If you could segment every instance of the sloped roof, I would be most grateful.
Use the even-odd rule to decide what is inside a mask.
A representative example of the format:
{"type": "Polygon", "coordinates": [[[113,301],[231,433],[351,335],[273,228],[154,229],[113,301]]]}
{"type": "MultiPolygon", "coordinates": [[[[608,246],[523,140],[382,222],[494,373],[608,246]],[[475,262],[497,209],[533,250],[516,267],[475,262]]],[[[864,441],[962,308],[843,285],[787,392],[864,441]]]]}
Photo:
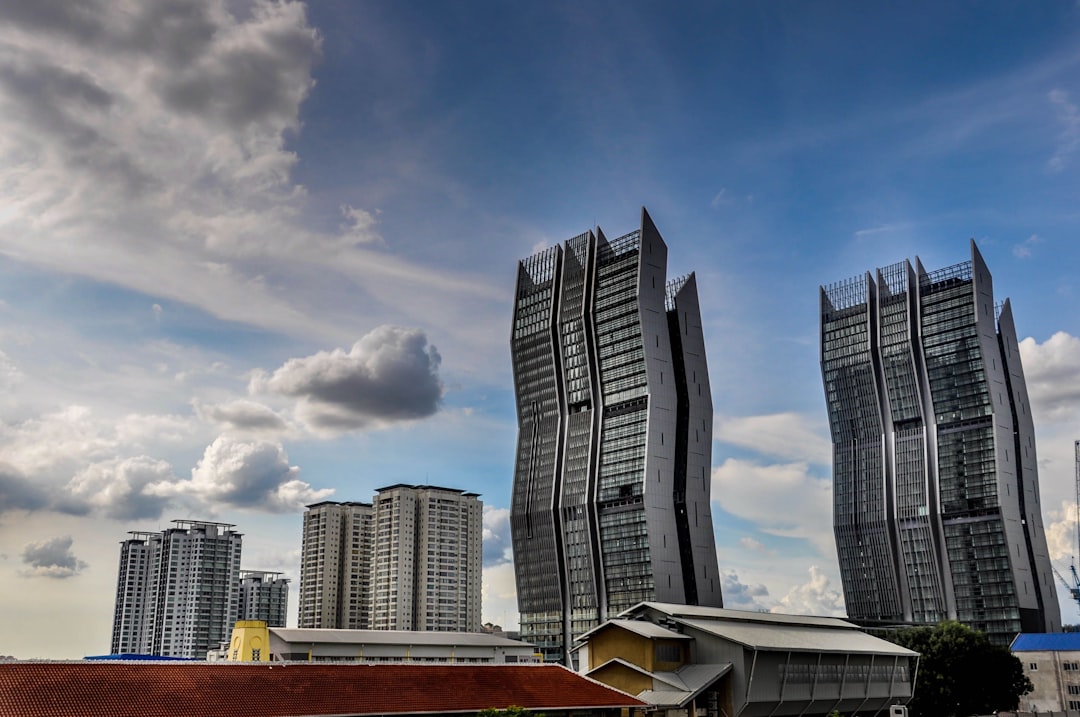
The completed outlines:
{"type": "Polygon", "coordinates": [[[271,634],[290,644],[318,643],[349,644],[370,644],[456,646],[509,647],[532,647],[529,643],[485,633],[424,631],[368,630],[313,628],[281,628],[273,627],[269,629],[271,634]]]}
{"type": "Polygon", "coordinates": [[[1071,632],[1067,633],[1020,633],[1014,639],[1010,647],[1011,652],[1040,651],[1080,651],[1080,633],[1071,632]]]}
{"type": "Polygon", "coordinates": [[[645,620],[632,620],[615,618],[609,620],[579,636],[577,640],[583,640],[599,631],[613,626],[622,628],[647,638],[653,639],[657,638],[683,640],[692,640],[689,636],[645,620]]]}
{"type": "Polygon", "coordinates": [[[645,690],[638,694],[638,698],[654,706],[665,707],[683,707],[732,669],[731,663],[704,664],[687,664],[672,672],[649,672],[640,667],[619,658],[614,658],[589,671],[589,675],[598,673],[614,665],[619,665],[654,679],[654,689],[645,690]]]}
{"type": "Polygon", "coordinates": [[[798,624],[859,629],[857,625],[839,618],[758,612],[709,607],[646,601],[626,610],[618,617],[627,617],[641,612],[642,608],[649,608],[676,617],[716,619],[731,621],[744,621],[758,623],[798,624]]]}
{"type": "Polygon", "coordinates": [[[24,717],[176,717],[184,714],[205,717],[269,717],[476,712],[488,707],[505,708],[513,704],[536,710],[591,709],[642,706],[639,700],[557,665],[473,665],[181,663],[177,662],[18,662],[0,664],[0,714],[24,717]]]}
{"type": "Polygon", "coordinates": [[[884,655],[914,656],[918,653],[865,633],[854,627],[830,627],[818,625],[780,624],[697,619],[677,619],[680,623],[741,644],[754,649],[873,654],[884,655]]]}

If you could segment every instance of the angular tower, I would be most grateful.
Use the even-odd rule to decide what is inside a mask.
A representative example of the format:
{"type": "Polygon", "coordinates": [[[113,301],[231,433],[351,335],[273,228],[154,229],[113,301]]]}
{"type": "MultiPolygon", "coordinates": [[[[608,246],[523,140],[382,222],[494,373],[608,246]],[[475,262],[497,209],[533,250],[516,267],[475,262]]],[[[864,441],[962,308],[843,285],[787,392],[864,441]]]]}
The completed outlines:
{"type": "Polygon", "coordinates": [[[667,247],[644,208],[639,230],[609,241],[598,228],[519,262],[511,345],[519,426],[511,518],[522,639],[537,645],[547,660],[568,663],[574,638],[642,600],[722,607],[710,504],[712,405],[694,274],[666,283],[667,247]]]}
{"type": "Polygon", "coordinates": [[[973,241],[971,261],[932,272],[906,261],[821,289],[821,361],[833,447],[834,528],[848,616],[865,624],[930,624],[953,618],[987,634],[995,643],[1007,645],[1017,632],[1059,631],[1061,622],[1040,509],[1033,424],[1009,300],[995,307],[991,276],[973,241]]]}

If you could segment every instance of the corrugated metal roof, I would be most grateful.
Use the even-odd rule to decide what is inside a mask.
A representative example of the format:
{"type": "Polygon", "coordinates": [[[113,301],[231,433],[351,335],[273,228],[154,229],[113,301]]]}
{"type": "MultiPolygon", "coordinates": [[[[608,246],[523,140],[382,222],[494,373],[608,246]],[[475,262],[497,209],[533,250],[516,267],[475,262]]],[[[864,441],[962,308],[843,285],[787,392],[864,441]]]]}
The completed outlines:
{"type": "Polygon", "coordinates": [[[136,714],[142,717],[178,717],[185,714],[203,717],[358,715],[475,712],[489,707],[504,708],[516,704],[531,710],[581,710],[643,706],[639,700],[557,665],[445,665],[289,664],[145,662],[20,662],[0,664],[0,714],[24,717],[111,717],[136,714]]]}
{"type": "Polygon", "coordinates": [[[580,640],[600,630],[612,626],[616,626],[651,639],[657,638],[683,640],[691,639],[686,635],[645,620],[630,620],[615,618],[608,621],[576,638],[580,640]]]}
{"type": "Polygon", "coordinates": [[[744,611],[701,606],[693,606],[655,602],[643,602],[621,613],[618,617],[628,617],[639,612],[644,606],[676,617],[721,619],[731,621],[744,621],[762,623],[795,624],[853,628],[858,629],[854,624],[839,618],[744,611]]]}
{"type": "Polygon", "coordinates": [[[740,622],[736,621],[676,618],[679,623],[725,638],[756,649],[915,656],[915,652],[862,632],[848,623],[842,623],[844,627],[830,627],[815,625],[740,622]]]}
{"type": "Polygon", "coordinates": [[[421,631],[365,630],[311,628],[270,628],[271,634],[289,643],[379,644],[406,645],[510,647],[533,647],[528,643],[484,633],[421,631]]]}
{"type": "Polygon", "coordinates": [[[1080,633],[1070,632],[1066,633],[1020,633],[1014,639],[1010,647],[1011,652],[1040,651],[1080,651],[1080,633]]]}

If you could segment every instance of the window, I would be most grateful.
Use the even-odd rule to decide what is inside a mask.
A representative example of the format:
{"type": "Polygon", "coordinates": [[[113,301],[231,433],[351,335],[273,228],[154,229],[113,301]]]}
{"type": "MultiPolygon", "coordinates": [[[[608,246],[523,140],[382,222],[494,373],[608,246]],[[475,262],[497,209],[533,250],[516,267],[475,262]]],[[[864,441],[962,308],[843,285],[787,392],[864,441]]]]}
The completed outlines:
{"type": "Polygon", "coordinates": [[[1035,671],[1039,668],[1038,667],[1037,663],[1029,663],[1029,670],[1034,671],[1035,671]]]}
{"type": "Polygon", "coordinates": [[[1080,685],[1068,685],[1067,688],[1068,694],[1073,695],[1080,695],[1080,685]]]}

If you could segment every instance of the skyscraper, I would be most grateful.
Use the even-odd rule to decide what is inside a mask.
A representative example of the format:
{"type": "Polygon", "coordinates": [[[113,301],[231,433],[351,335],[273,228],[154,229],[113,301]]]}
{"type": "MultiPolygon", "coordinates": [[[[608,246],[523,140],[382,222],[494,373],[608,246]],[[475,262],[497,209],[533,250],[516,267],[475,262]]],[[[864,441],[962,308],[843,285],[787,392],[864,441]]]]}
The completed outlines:
{"type": "Polygon", "coordinates": [[[121,543],[120,564],[111,648],[112,654],[133,653],[205,659],[207,651],[227,642],[238,614],[238,589],[242,535],[233,531],[231,524],[186,520],[174,520],[175,527],[158,533],[131,532],[131,538],[121,543]]]}
{"type": "Polygon", "coordinates": [[[369,503],[325,501],[308,506],[303,518],[303,528],[298,626],[304,628],[369,629],[372,522],[373,508],[369,503]]]}
{"type": "Polygon", "coordinates": [[[666,283],[667,247],[647,212],[642,208],[640,229],[611,241],[597,228],[519,262],[511,344],[519,426],[511,515],[521,638],[538,646],[547,660],[567,662],[574,637],[643,600],[722,607],[710,504],[712,407],[695,276],[691,274],[666,283]]]}
{"type": "Polygon", "coordinates": [[[481,622],[482,504],[475,493],[450,488],[398,484],[378,489],[373,504],[323,502],[309,506],[304,515],[299,627],[449,631],[479,631],[481,622]]]}
{"type": "Polygon", "coordinates": [[[1017,632],[1059,631],[1060,617],[1041,515],[1033,424],[1010,302],[995,307],[991,276],[973,241],[970,261],[931,272],[905,261],[821,289],[821,361],[833,446],[834,528],[848,615],[862,622],[930,624],[953,618],[984,632],[998,644],[1007,644],[1017,632]]]}
{"type": "Polygon", "coordinates": [[[239,605],[238,620],[257,620],[266,622],[269,627],[286,627],[289,580],[283,577],[282,573],[250,570],[241,570],[239,576],[239,605]]]}

